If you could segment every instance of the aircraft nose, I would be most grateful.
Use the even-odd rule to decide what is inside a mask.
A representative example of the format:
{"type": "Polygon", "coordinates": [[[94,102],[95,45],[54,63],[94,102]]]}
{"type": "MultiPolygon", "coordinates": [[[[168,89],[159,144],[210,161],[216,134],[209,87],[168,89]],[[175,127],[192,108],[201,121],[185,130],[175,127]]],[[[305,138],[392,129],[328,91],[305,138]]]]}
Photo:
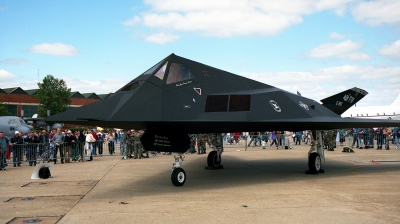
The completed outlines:
{"type": "Polygon", "coordinates": [[[29,133],[33,127],[29,125],[25,126],[20,126],[18,129],[19,132],[22,133],[29,133]]]}

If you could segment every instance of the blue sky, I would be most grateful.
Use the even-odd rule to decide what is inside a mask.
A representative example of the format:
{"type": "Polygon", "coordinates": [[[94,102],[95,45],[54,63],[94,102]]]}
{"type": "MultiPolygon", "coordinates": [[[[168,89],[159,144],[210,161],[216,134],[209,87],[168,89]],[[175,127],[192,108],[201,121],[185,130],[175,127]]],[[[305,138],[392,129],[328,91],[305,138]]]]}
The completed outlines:
{"type": "Polygon", "coordinates": [[[199,0],[93,1],[76,1],[72,0],[46,1],[0,0],[0,88],[20,87],[24,89],[36,89],[39,75],[39,82],[48,74],[65,80],[71,91],[103,93],[114,92],[171,53],[293,92],[299,91],[303,96],[319,100],[349,88],[358,87],[370,92],[358,105],[389,105],[400,93],[400,1],[396,0],[295,0],[266,1],[260,0],[199,0]]]}

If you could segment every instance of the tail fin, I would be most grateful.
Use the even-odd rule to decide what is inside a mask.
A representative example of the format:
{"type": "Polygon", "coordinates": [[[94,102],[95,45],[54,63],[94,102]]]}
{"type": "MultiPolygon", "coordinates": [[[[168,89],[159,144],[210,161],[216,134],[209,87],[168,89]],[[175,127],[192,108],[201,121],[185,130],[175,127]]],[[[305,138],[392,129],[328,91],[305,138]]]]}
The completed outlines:
{"type": "Polygon", "coordinates": [[[342,114],[352,106],[368,94],[369,93],[364,90],[360,89],[356,87],[350,89],[321,100],[322,104],[322,105],[336,113],[336,114],[340,115],[342,114]]]}
{"type": "Polygon", "coordinates": [[[400,106],[400,94],[399,94],[395,101],[389,106],[400,106]]]}

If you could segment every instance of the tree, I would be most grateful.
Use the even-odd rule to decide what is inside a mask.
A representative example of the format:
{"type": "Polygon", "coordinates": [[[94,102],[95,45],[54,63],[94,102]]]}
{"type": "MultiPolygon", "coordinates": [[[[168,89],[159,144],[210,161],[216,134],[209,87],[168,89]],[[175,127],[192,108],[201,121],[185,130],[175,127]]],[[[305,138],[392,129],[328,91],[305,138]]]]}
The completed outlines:
{"type": "Polygon", "coordinates": [[[0,116],[9,116],[10,114],[8,110],[7,110],[5,106],[2,102],[2,100],[0,97],[0,116]]]}
{"type": "Polygon", "coordinates": [[[70,98],[70,93],[71,89],[67,87],[67,86],[64,80],[55,78],[49,74],[44,78],[42,83],[38,82],[39,89],[36,94],[36,97],[39,101],[41,105],[39,111],[40,116],[45,117],[47,116],[47,110],[50,110],[51,116],[65,111],[65,107],[69,105],[72,102],[70,98]]]}

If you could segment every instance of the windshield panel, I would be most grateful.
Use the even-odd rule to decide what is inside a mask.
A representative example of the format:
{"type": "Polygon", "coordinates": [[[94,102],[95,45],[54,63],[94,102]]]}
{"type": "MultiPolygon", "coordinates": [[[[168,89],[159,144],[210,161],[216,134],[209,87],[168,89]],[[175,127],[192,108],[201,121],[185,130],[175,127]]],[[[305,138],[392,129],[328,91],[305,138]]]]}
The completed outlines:
{"type": "Polygon", "coordinates": [[[169,70],[167,79],[166,84],[170,84],[179,82],[195,78],[189,67],[183,64],[173,63],[171,63],[169,70]]]}

